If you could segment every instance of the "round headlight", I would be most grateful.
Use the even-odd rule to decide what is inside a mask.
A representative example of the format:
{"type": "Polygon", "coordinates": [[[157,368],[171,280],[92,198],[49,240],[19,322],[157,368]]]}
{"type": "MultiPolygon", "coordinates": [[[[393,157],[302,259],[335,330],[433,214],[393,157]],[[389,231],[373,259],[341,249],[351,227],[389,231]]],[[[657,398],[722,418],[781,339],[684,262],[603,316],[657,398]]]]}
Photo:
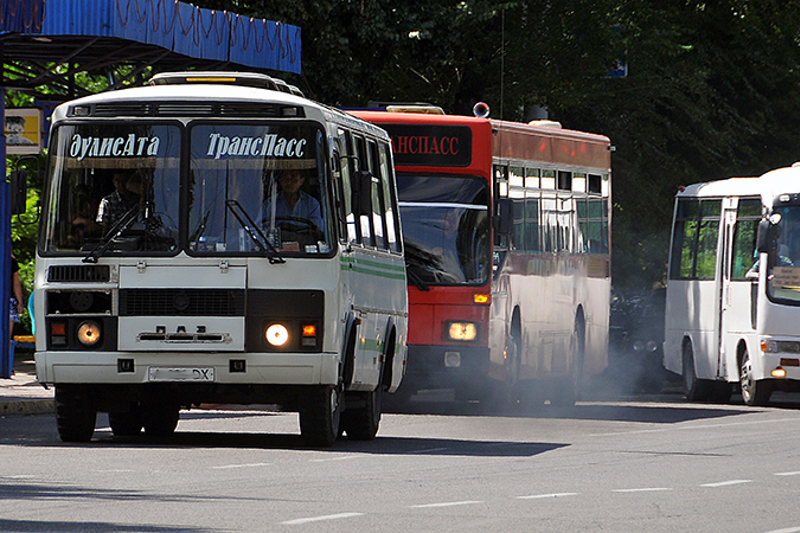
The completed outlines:
{"type": "Polygon", "coordinates": [[[94,321],[89,320],[80,324],[77,331],[78,340],[85,346],[94,346],[100,341],[101,335],[100,326],[94,321]]]}
{"type": "Polygon", "coordinates": [[[644,342],[640,341],[635,341],[633,344],[633,348],[635,352],[640,352],[644,350],[645,346],[644,342]]]}
{"type": "Polygon", "coordinates": [[[648,352],[654,352],[658,349],[658,345],[656,341],[648,341],[646,347],[648,352]]]}
{"type": "Polygon", "coordinates": [[[265,331],[265,338],[270,345],[277,347],[282,347],[289,341],[289,334],[287,328],[282,324],[271,324],[265,331]]]}

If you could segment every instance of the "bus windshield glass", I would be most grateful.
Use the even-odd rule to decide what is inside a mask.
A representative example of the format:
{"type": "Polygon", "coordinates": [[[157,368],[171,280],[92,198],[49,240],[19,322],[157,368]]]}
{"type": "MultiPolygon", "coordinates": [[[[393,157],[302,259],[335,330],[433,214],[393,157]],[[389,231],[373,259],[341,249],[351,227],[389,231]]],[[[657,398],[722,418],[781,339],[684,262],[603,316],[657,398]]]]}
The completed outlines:
{"type": "Polygon", "coordinates": [[[489,257],[490,239],[489,231],[488,186],[486,181],[476,177],[417,175],[399,173],[397,177],[399,204],[403,229],[407,268],[409,283],[420,286],[429,285],[476,285],[486,283],[489,278],[491,262],[489,257]]]}
{"type": "Polygon", "coordinates": [[[775,208],[774,213],[780,214],[780,220],[778,226],[776,247],[770,257],[768,279],[768,294],[772,300],[794,305],[800,305],[800,206],[795,205],[775,208]]]}
{"type": "Polygon", "coordinates": [[[55,129],[51,141],[51,160],[46,196],[47,200],[43,251],[86,254],[136,252],[176,254],[178,248],[180,152],[181,144],[180,128],[171,124],[96,122],[92,124],[62,125],[55,129]]]}
{"type": "Polygon", "coordinates": [[[276,250],[281,253],[322,254],[329,252],[329,229],[324,168],[324,137],[321,129],[311,124],[218,124],[205,123],[192,126],[190,133],[188,249],[193,254],[262,253],[266,250],[276,250]]]}

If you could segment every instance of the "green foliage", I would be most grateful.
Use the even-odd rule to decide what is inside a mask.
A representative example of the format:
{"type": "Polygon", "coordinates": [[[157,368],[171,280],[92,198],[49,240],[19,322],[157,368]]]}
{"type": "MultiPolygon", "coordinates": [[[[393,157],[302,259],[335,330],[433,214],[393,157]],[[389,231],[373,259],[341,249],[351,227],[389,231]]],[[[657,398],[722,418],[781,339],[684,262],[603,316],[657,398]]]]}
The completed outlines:
{"type": "MultiPolygon", "coordinates": [[[[489,103],[493,117],[527,121],[543,106],[566,127],[608,135],[617,149],[613,158],[613,259],[615,283],[620,289],[645,287],[661,281],[665,270],[674,193],[678,186],[737,175],[755,175],[796,161],[799,141],[800,98],[795,90],[800,84],[800,28],[800,2],[771,0],[558,0],[282,0],[196,0],[194,5],[297,25],[302,29],[303,75],[278,74],[324,103],[346,107],[362,107],[371,101],[428,101],[452,113],[469,114],[476,101],[489,103]],[[607,76],[621,59],[628,65],[629,75],[623,79],[607,76]]],[[[78,73],[75,82],[93,93],[108,88],[106,77],[78,73]]],[[[9,107],[28,105],[10,90],[5,101],[9,107]]],[[[118,78],[131,70],[121,64],[114,69],[118,78]]]]}

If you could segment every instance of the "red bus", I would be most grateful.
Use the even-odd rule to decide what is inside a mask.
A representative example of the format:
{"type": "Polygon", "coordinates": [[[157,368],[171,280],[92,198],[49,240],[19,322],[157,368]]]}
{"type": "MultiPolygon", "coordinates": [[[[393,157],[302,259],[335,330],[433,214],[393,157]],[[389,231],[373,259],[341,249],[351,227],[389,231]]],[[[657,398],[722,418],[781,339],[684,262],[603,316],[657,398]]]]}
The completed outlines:
{"type": "Polygon", "coordinates": [[[454,388],[457,399],[487,400],[499,392],[521,400],[566,405],[574,404],[585,377],[604,371],[608,360],[610,281],[610,140],[605,136],[563,129],[553,121],[517,123],[478,117],[454,116],[432,113],[430,108],[400,107],[396,113],[390,105],[386,111],[353,111],[353,115],[380,125],[392,136],[409,288],[408,369],[400,391],[406,397],[424,389],[454,388]]]}

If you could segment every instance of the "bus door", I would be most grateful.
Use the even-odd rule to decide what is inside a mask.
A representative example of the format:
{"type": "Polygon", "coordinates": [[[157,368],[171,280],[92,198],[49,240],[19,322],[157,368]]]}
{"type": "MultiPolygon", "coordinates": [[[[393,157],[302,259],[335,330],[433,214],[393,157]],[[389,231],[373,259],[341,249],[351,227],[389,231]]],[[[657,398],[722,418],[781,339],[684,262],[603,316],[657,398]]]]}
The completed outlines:
{"type": "Polygon", "coordinates": [[[718,346],[716,368],[716,377],[724,379],[727,375],[726,360],[728,331],[734,319],[733,315],[740,310],[732,308],[731,278],[732,252],[735,232],[738,201],[738,197],[723,198],[722,215],[721,241],[718,276],[719,282],[719,322],[717,330],[717,342],[718,346]]]}
{"type": "Polygon", "coordinates": [[[719,336],[719,348],[717,376],[732,381],[738,380],[737,343],[747,335],[755,331],[755,302],[753,296],[754,283],[748,279],[748,272],[754,267],[756,234],[762,207],[760,198],[728,198],[723,201],[723,236],[721,269],[719,336]]]}

